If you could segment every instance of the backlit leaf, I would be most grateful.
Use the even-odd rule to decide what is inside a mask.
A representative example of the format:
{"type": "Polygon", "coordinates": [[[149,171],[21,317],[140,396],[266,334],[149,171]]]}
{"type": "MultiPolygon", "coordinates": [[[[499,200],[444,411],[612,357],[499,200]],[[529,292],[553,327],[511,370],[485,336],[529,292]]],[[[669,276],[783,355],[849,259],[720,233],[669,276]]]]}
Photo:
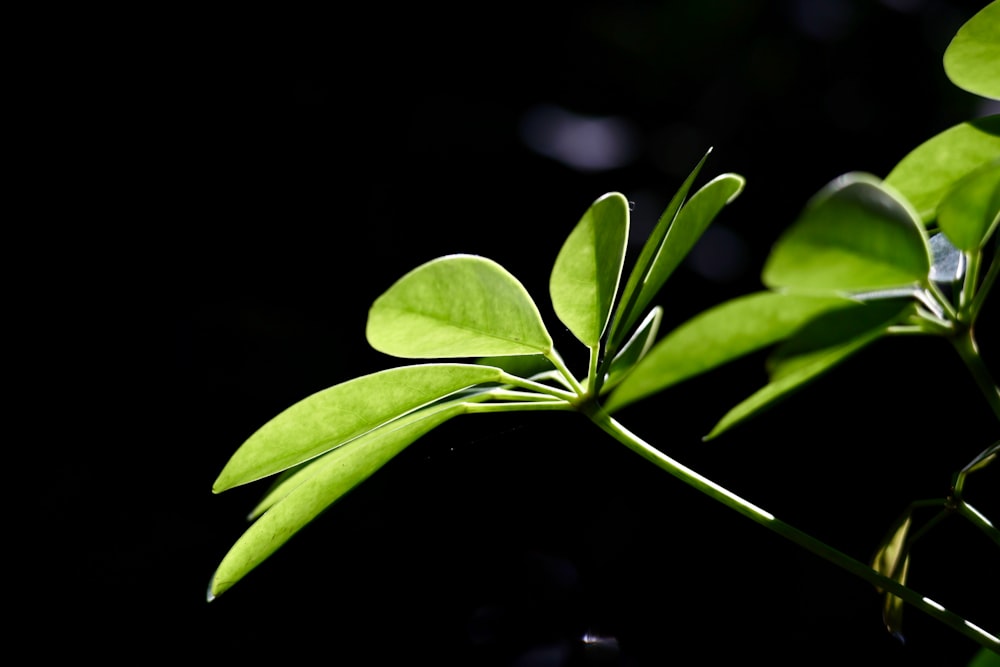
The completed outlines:
{"type": "Polygon", "coordinates": [[[943,59],[944,70],[949,79],[957,86],[974,94],[1000,101],[1000,1],[994,0],[969,19],[955,34],[945,51],[943,59]]]}
{"type": "Polygon", "coordinates": [[[904,157],[891,171],[885,179],[885,183],[895,188],[912,204],[923,222],[930,222],[936,218],[939,203],[956,182],[970,172],[1000,157],[1000,114],[994,114],[950,127],[919,145],[904,157]]]}
{"type": "Polygon", "coordinates": [[[352,379],[318,392],[294,404],[271,419],[253,434],[237,449],[220,474],[213,487],[215,493],[277,473],[336,448],[384,424],[460,390],[482,383],[499,381],[503,374],[498,368],[469,364],[423,364],[390,369],[352,379]]]}
{"type": "Polygon", "coordinates": [[[593,348],[598,346],[610,316],[622,272],[629,227],[629,203],[621,193],[608,193],[595,201],[584,214],[565,241],[556,259],[550,278],[550,292],[553,308],[560,320],[583,344],[593,348]]]}
{"type": "Polygon", "coordinates": [[[286,478],[272,492],[266,500],[267,509],[239,538],[224,557],[213,576],[209,590],[210,599],[226,591],[282,546],[294,535],[329,506],[366,479],[411,443],[438,425],[466,411],[460,400],[429,407],[382,426],[318,458],[286,478]]]}
{"type": "Polygon", "coordinates": [[[947,193],[941,202],[938,213],[938,223],[942,231],[957,249],[970,253],[983,247],[1000,220],[1000,157],[989,164],[974,171],[963,178],[947,193]]]}
{"type": "Polygon", "coordinates": [[[442,257],[423,264],[403,276],[375,301],[369,311],[366,334],[372,347],[387,354],[407,358],[445,358],[545,354],[551,352],[552,340],[544,325],[536,305],[520,282],[496,262],[479,256],[458,254],[442,257]]]}
{"type": "Polygon", "coordinates": [[[835,179],[810,200],[801,215],[778,239],[766,261],[761,279],[768,287],[794,290],[837,292],[842,294],[924,284],[928,279],[931,261],[926,231],[904,199],[873,176],[861,173],[849,173],[835,179]]]}

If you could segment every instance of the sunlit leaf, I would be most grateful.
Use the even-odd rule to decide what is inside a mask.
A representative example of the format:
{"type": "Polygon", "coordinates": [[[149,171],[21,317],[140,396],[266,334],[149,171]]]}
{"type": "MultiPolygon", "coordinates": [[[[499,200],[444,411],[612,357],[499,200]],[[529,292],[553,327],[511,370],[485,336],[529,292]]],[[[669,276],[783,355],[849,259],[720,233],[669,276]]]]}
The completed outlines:
{"type": "Polygon", "coordinates": [[[653,346],[612,392],[605,406],[607,411],[612,412],[689,378],[706,372],[735,359],[783,340],[809,321],[826,311],[856,305],[854,301],[837,296],[819,296],[763,292],[758,292],[728,301],[702,312],[673,330],[653,346]]]}
{"type": "Polygon", "coordinates": [[[496,262],[479,256],[458,254],[432,260],[412,270],[398,280],[374,302],[369,312],[366,333],[369,343],[376,349],[387,354],[407,358],[445,358],[541,354],[550,353],[552,340],[530,295],[518,280],[496,262]]]}
{"type": "Polygon", "coordinates": [[[584,214],[565,241],[556,259],[550,278],[550,292],[553,308],[562,323],[586,346],[597,348],[611,313],[621,276],[629,230],[629,203],[621,193],[608,193],[595,201],[584,214]]]}
{"type": "Polygon", "coordinates": [[[218,596],[230,588],[282,546],[294,535],[324,510],[366,479],[415,440],[449,419],[464,412],[466,407],[460,402],[447,402],[424,409],[382,426],[324,455],[290,475],[272,490],[265,502],[267,509],[239,538],[224,557],[213,576],[209,590],[210,597],[218,596]]]}
{"type": "Polygon", "coordinates": [[[482,383],[499,381],[503,374],[498,368],[471,364],[423,364],[390,369],[352,379],[320,391],[294,404],[271,419],[253,434],[237,449],[220,474],[213,487],[215,493],[277,473],[327,452],[384,424],[460,390],[482,383]]]}
{"type": "Polygon", "coordinates": [[[938,212],[938,223],[942,231],[957,249],[969,252],[982,248],[1000,221],[1000,157],[989,164],[974,171],[958,181],[942,200],[938,212]]]}
{"type": "Polygon", "coordinates": [[[632,316],[637,317],[646,309],[669,278],[722,209],[739,195],[745,184],[745,178],[735,174],[723,174],[713,179],[693,194],[678,212],[645,276],[632,316]]]}
{"type": "Polygon", "coordinates": [[[550,371],[556,368],[548,358],[537,354],[532,355],[500,356],[483,357],[475,359],[474,363],[500,368],[510,374],[524,378],[529,378],[537,374],[550,371]]]}
{"type": "Polygon", "coordinates": [[[689,191],[710,153],[710,148],[689,174],[666,207],[653,230],[647,238],[628,278],[613,318],[607,346],[612,353],[616,352],[630,333],[634,325],[642,316],[655,294],[645,288],[646,278],[652,264],[658,255],[663,241],[679,210],[686,200],[689,191]]]}
{"type": "Polygon", "coordinates": [[[901,320],[915,306],[901,299],[863,304],[839,311],[821,315],[807,324],[775,351],[768,363],[770,378],[768,384],[727,412],[703,439],[707,441],[715,438],[739,424],[771,407],[850,357],[887,333],[889,326],[901,320]]]}
{"type": "Polygon", "coordinates": [[[931,262],[926,231],[909,206],[896,193],[869,174],[849,173],[835,179],[810,200],[801,215],[778,239],[766,261],[762,276],[763,283],[772,288],[849,293],[922,284],[927,281],[931,262]]]}
{"type": "Polygon", "coordinates": [[[939,203],[956,182],[967,174],[1000,156],[1000,114],[995,114],[950,127],[919,145],[904,157],[891,171],[884,182],[898,190],[912,205],[924,223],[935,219],[939,203]]]}
{"type": "Polygon", "coordinates": [[[606,393],[619,383],[624,376],[633,369],[636,363],[647,354],[654,343],[659,329],[663,311],[662,307],[657,306],[651,309],[645,320],[640,324],[632,338],[629,339],[614,358],[609,366],[607,377],[601,389],[602,394],[606,393]]]}
{"type": "Polygon", "coordinates": [[[1000,1],[995,0],[982,9],[972,17],[957,31],[945,51],[943,59],[944,70],[949,79],[957,86],[974,94],[993,99],[1000,100],[1000,1]]]}

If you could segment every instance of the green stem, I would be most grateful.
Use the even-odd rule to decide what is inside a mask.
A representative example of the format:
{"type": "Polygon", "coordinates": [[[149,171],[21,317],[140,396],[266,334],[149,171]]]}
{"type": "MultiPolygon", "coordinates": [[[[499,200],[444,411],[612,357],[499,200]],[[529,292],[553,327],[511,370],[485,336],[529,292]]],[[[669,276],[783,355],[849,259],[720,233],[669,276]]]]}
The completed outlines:
{"type": "Polygon", "coordinates": [[[1000,419],[1000,391],[982,360],[977,347],[972,328],[970,327],[959,334],[949,338],[980,389],[997,418],[1000,419]]]}
{"type": "Polygon", "coordinates": [[[830,562],[867,581],[877,588],[889,592],[980,644],[995,651],[1000,650],[1000,639],[913,590],[877,572],[869,566],[831,547],[819,540],[778,519],[769,513],[667,456],[632,433],[602,410],[599,406],[594,405],[587,413],[588,417],[606,432],[630,449],[675,477],[719,502],[816,554],[830,562]]]}

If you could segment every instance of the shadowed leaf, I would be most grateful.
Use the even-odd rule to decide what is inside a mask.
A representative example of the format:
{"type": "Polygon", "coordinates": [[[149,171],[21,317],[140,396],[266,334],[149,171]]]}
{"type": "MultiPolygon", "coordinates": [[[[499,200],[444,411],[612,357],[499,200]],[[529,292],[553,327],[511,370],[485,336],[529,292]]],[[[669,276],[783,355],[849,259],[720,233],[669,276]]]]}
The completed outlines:
{"type": "Polygon", "coordinates": [[[989,164],[974,171],[963,178],[947,193],[941,202],[938,213],[938,223],[942,231],[957,249],[970,253],[983,247],[1000,220],[1000,157],[989,164]]]}

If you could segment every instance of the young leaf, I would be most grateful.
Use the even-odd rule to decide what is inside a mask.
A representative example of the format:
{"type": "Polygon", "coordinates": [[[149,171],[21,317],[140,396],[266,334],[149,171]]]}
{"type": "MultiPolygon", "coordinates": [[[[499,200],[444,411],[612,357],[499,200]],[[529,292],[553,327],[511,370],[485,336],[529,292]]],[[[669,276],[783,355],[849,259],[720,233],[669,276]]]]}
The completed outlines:
{"type": "Polygon", "coordinates": [[[469,364],[423,364],[390,369],[352,379],[318,392],[294,404],[274,417],[249,437],[233,455],[220,474],[213,487],[214,494],[287,469],[338,447],[388,422],[458,391],[482,383],[499,381],[503,375],[499,368],[469,364]]]}
{"type": "Polygon", "coordinates": [[[550,278],[550,292],[553,308],[562,323],[586,346],[596,348],[599,344],[610,315],[620,280],[624,259],[629,227],[629,205],[625,197],[619,193],[608,193],[595,201],[584,214],[566,240],[557,257],[550,278]]]}
{"type": "Polygon", "coordinates": [[[371,475],[410,444],[435,427],[466,410],[461,401],[451,401],[423,409],[367,433],[353,441],[320,457],[288,477],[269,494],[267,511],[250,526],[225,555],[213,576],[209,589],[210,600],[225,592],[283,545],[296,533],[332,504],[371,475]]]}
{"type": "Polygon", "coordinates": [[[935,219],[940,201],[956,182],[968,173],[1000,156],[1000,114],[995,114],[953,126],[919,145],[909,153],[893,168],[885,179],[885,183],[895,188],[912,204],[923,222],[927,223],[935,219]]]}
{"type": "MultiPolygon", "coordinates": [[[[908,510],[896,523],[879,548],[872,560],[871,566],[876,572],[905,585],[907,578],[910,554],[906,546],[906,541],[912,521],[912,513],[908,510]]],[[[901,635],[904,602],[900,598],[877,587],[878,592],[884,594],[883,618],[888,631],[894,635],[901,635]]]]}
{"type": "Polygon", "coordinates": [[[677,191],[660,217],[655,227],[648,237],[630,274],[615,312],[608,341],[608,348],[612,354],[616,352],[655,295],[646,293],[645,283],[648,272],[659,252],[664,239],[678,212],[686,200],[688,193],[710,153],[710,148],[690,173],[677,191]]]}
{"type": "Polygon", "coordinates": [[[730,300],[705,311],[677,327],[657,343],[637,364],[613,391],[604,407],[609,413],[687,379],[706,372],[742,356],[776,343],[790,336],[807,322],[826,312],[855,305],[854,301],[838,296],[819,296],[765,292],[758,292],[730,300]]]}
{"type": "Polygon", "coordinates": [[[873,176],[861,173],[849,173],[835,179],[810,200],[801,216],[779,238],[768,257],[762,275],[763,282],[771,288],[848,293],[919,285],[927,282],[931,261],[926,231],[904,199],[873,176]]]}
{"type": "Polygon", "coordinates": [[[957,86],[971,93],[996,100],[1000,100],[1000,0],[994,0],[968,20],[955,34],[944,53],[943,64],[946,75],[957,86]]]}
{"type": "Polygon", "coordinates": [[[613,359],[608,369],[607,377],[601,388],[601,394],[605,394],[618,384],[648,352],[654,344],[662,318],[663,308],[657,305],[649,313],[646,318],[636,330],[635,334],[629,339],[613,359]]]}
{"type": "Polygon", "coordinates": [[[938,223],[942,231],[956,248],[968,253],[982,248],[995,229],[1000,219],[1000,157],[989,164],[976,170],[963,178],[948,192],[942,200],[938,210],[938,223]]]}
{"type": "Polygon", "coordinates": [[[551,352],[553,342],[545,327],[537,307],[521,283],[496,262],[482,257],[458,254],[432,260],[408,272],[376,299],[369,311],[366,332],[369,343],[376,349],[387,354],[407,358],[443,358],[545,354],[551,352]]]}
{"type": "Polygon", "coordinates": [[[846,310],[821,315],[804,327],[777,350],[768,364],[770,379],[766,385],[726,413],[703,439],[707,441],[717,437],[738,424],[767,409],[886,334],[890,326],[903,319],[905,313],[911,312],[914,307],[909,300],[887,300],[864,303],[846,310]]]}

